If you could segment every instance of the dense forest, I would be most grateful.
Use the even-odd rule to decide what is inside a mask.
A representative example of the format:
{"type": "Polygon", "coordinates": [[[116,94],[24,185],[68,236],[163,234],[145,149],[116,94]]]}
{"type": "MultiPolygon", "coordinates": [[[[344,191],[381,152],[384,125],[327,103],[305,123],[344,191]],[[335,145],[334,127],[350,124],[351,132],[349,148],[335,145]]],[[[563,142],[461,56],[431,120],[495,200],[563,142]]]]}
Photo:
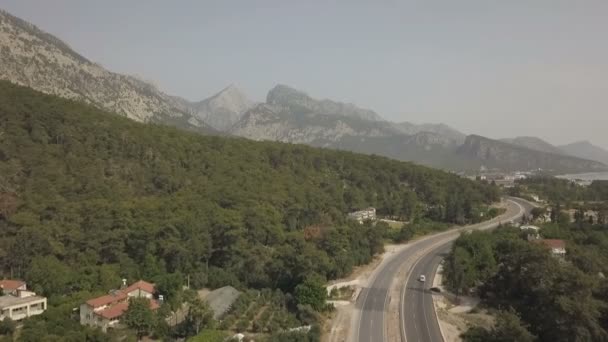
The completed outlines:
{"type": "Polygon", "coordinates": [[[133,280],[141,278],[161,284],[189,277],[193,287],[217,287],[230,284],[240,288],[270,288],[290,292],[309,277],[334,278],[348,274],[353,266],[368,262],[374,254],[382,250],[384,232],[370,223],[360,224],[346,219],[346,212],[370,206],[376,207],[379,215],[400,219],[460,223],[473,222],[480,208],[499,198],[497,187],[473,182],[441,171],[384,158],[280,143],[256,142],[236,138],[199,135],[164,126],[140,124],[83,104],[47,95],[0,81],[0,270],[3,276],[26,279],[31,288],[49,297],[51,304],[61,303],[66,297],[106,291],[117,286],[122,278],[133,280]]]}
{"type": "Polygon", "coordinates": [[[516,196],[521,194],[522,191],[535,193],[551,203],[560,203],[564,204],[579,201],[602,201],[608,199],[608,181],[604,180],[595,180],[588,186],[582,186],[570,181],[566,179],[562,179],[550,176],[536,176],[517,181],[516,187],[511,190],[511,194],[516,196]]]}
{"type": "Polygon", "coordinates": [[[608,224],[572,223],[568,221],[544,225],[541,230],[542,238],[565,239],[567,255],[565,261],[555,257],[542,245],[526,241],[526,233],[517,228],[500,228],[493,232],[476,232],[462,235],[455,243],[445,262],[444,274],[448,286],[459,295],[473,292],[480,296],[484,305],[497,313],[497,320],[493,329],[489,330],[479,327],[472,328],[463,335],[464,341],[608,341],[608,282],[604,276],[608,271],[608,224]]]}

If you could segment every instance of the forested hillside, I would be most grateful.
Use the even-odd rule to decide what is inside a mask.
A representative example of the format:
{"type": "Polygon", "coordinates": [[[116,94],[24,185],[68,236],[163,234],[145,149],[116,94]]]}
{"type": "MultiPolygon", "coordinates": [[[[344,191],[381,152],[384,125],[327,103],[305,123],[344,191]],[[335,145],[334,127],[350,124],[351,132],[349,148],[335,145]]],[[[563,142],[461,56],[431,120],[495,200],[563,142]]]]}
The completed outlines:
{"type": "Polygon", "coordinates": [[[43,94],[5,82],[0,82],[0,267],[3,275],[30,280],[33,288],[51,297],[82,291],[108,290],[122,278],[158,281],[168,275],[189,275],[194,287],[233,284],[240,287],[277,288],[290,291],[306,277],[315,274],[328,278],[344,275],[355,265],[367,262],[382,248],[382,232],[369,224],[360,225],[346,220],[344,215],[351,210],[371,206],[378,207],[378,214],[410,219],[416,217],[447,222],[467,221],[476,207],[498,199],[497,189],[442,172],[384,158],[277,143],[263,143],[234,138],[203,136],[167,127],[140,124],[83,104],[43,94]]]}

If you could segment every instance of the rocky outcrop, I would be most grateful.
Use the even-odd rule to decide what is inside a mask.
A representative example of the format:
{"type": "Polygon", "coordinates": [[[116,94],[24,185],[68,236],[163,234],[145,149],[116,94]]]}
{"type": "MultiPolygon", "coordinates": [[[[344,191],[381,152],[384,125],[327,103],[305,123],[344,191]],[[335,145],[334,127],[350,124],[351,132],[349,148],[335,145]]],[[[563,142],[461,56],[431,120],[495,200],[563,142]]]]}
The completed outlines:
{"type": "Polygon", "coordinates": [[[472,158],[481,161],[483,165],[489,168],[496,168],[509,171],[539,169],[556,172],[570,172],[572,173],[590,171],[603,171],[608,170],[608,166],[599,162],[563,155],[538,151],[514,145],[504,142],[490,139],[476,135],[470,135],[466,139],[464,144],[458,148],[458,154],[467,158],[472,158]]]}
{"type": "Polygon", "coordinates": [[[341,116],[372,121],[383,121],[383,118],[372,110],[364,109],[358,107],[352,104],[337,102],[325,99],[323,100],[316,100],[312,98],[305,93],[285,85],[278,85],[269,91],[266,103],[271,104],[287,106],[295,112],[302,113],[311,112],[331,116],[341,116]]]}
{"type": "Polygon", "coordinates": [[[162,92],[153,85],[134,77],[111,72],[81,56],[59,39],[39,29],[35,26],[4,11],[0,12],[0,78],[50,94],[86,102],[100,108],[121,114],[137,121],[165,123],[199,131],[210,132],[209,128],[202,120],[189,114],[186,107],[178,107],[178,101],[162,92]]]}

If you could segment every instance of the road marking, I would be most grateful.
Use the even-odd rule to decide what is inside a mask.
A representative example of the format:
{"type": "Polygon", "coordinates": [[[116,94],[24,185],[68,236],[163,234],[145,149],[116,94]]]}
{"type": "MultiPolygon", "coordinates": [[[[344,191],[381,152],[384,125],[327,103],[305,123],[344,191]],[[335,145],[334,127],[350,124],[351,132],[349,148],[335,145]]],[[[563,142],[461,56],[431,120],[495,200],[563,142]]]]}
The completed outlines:
{"type": "MultiPolygon", "coordinates": [[[[431,242],[429,247],[421,248],[422,251],[434,249],[440,242],[447,243],[457,238],[459,234],[464,231],[475,230],[475,229],[484,230],[497,223],[498,219],[503,220],[498,217],[487,222],[461,228],[454,229],[427,236],[418,240],[412,241],[406,249],[414,248],[416,244],[430,241],[434,238],[438,238],[439,242],[431,242]]],[[[393,254],[385,261],[383,266],[374,270],[371,275],[367,283],[368,287],[361,299],[361,308],[359,311],[357,334],[354,341],[359,341],[361,334],[361,327],[365,306],[369,296],[369,293],[373,286],[377,278],[378,274],[391,269],[386,267],[402,253],[406,254],[405,249],[397,253],[393,254]]],[[[399,312],[400,318],[404,319],[400,322],[403,339],[407,342],[405,327],[405,308],[403,304],[405,301],[405,296],[407,284],[412,274],[410,274],[401,290],[400,300],[401,300],[399,312]]],[[[385,302],[381,316],[383,328],[382,331],[384,341],[384,331],[387,326],[384,321],[386,310],[386,305],[389,298],[390,286],[385,297],[385,302]]],[[[521,214],[524,210],[520,204],[513,200],[507,198],[507,201],[514,203],[520,208],[519,212],[514,219],[520,218],[521,214]]],[[[417,256],[418,252],[401,261],[400,265],[402,265],[410,259],[417,256]]],[[[420,256],[415,264],[405,272],[411,272],[417,263],[427,252],[420,256]]],[[[376,297],[373,304],[375,304],[376,297]]]]}
{"type": "MultiPolygon", "coordinates": [[[[400,308],[400,313],[403,318],[400,323],[403,339],[407,342],[407,333],[405,327],[405,301],[407,289],[407,285],[411,282],[413,272],[418,263],[427,255],[433,251],[440,249],[442,245],[449,243],[455,240],[462,232],[476,230],[485,230],[497,227],[499,219],[498,217],[487,222],[461,228],[446,232],[446,236],[448,237],[433,244],[429,247],[425,249],[422,249],[422,254],[410,268],[408,272],[412,272],[407,276],[406,281],[402,289],[400,308]],[[458,233],[458,236],[449,236],[448,232],[453,233],[458,233]]],[[[522,217],[525,210],[522,205],[515,201],[516,200],[507,199],[507,201],[515,204],[519,208],[518,213],[511,217],[504,219],[507,220],[516,220],[522,217]]],[[[423,312],[428,335],[430,336],[430,331],[428,325],[428,321],[424,305],[424,293],[422,294],[423,312]]],[[[414,319],[414,327],[417,332],[418,330],[414,319]]],[[[440,236],[444,234],[437,234],[436,236],[440,236]]],[[[415,299],[412,303],[416,303],[415,299]]],[[[432,311],[435,311],[434,306],[432,311]]]]}

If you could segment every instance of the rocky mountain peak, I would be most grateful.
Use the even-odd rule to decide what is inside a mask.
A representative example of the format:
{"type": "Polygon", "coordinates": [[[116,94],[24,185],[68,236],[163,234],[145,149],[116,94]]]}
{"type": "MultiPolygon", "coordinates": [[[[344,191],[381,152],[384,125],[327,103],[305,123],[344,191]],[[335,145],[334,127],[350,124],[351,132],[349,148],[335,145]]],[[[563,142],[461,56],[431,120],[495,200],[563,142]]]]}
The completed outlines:
{"type": "Polygon", "coordinates": [[[26,86],[45,93],[86,102],[100,108],[120,114],[137,121],[163,123],[198,131],[210,132],[207,125],[193,117],[182,108],[176,107],[177,101],[159,90],[153,85],[135,77],[111,72],[83,57],[58,38],[41,30],[35,26],[4,11],[0,12],[0,78],[16,84],[26,86]]]}
{"type": "Polygon", "coordinates": [[[353,104],[338,102],[326,99],[321,100],[317,100],[311,97],[306,93],[286,85],[279,84],[270,90],[267,96],[267,103],[277,105],[287,106],[297,113],[312,113],[320,115],[335,116],[343,116],[358,119],[372,121],[384,121],[382,117],[373,111],[368,109],[359,108],[353,104]]]}
{"type": "Polygon", "coordinates": [[[250,108],[254,104],[247,97],[238,87],[232,84],[227,87],[223,89],[219,92],[207,99],[200,102],[198,104],[208,103],[212,106],[216,108],[220,108],[238,113],[241,113],[250,108]]]}

